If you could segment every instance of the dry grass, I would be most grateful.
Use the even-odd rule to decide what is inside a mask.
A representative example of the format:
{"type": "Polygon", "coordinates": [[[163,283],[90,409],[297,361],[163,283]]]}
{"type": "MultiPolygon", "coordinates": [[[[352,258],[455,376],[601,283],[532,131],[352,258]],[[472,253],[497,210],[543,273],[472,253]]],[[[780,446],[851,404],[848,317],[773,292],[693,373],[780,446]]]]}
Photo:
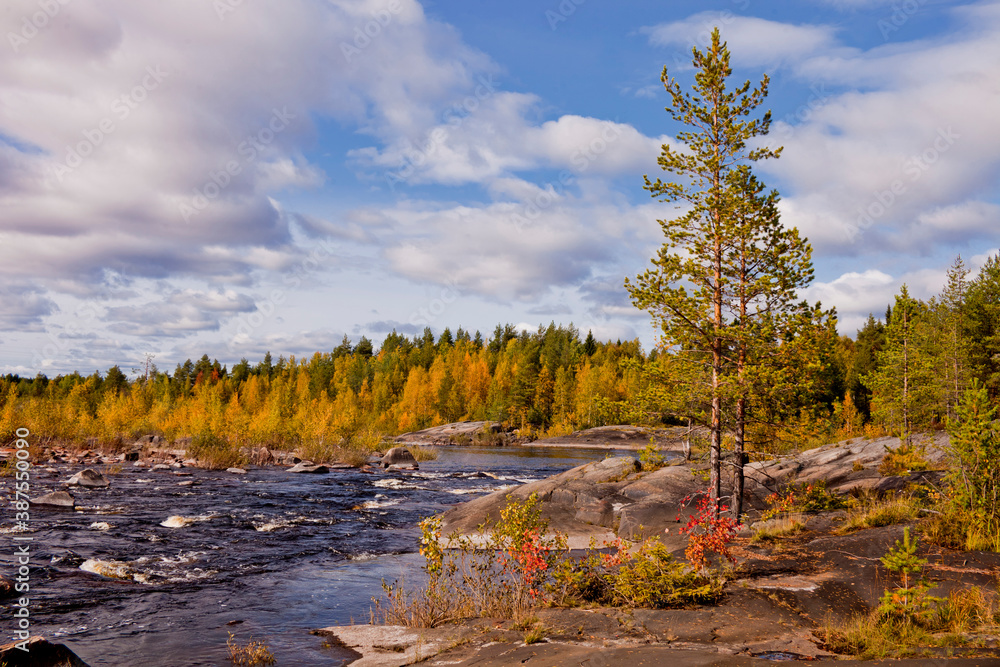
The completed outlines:
{"type": "Polygon", "coordinates": [[[842,625],[828,624],[823,631],[826,648],[837,653],[850,655],[863,659],[885,659],[917,654],[924,648],[958,646],[973,648],[982,646],[984,640],[968,635],[979,633],[991,634],[997,632],[1000,613],[996,598],[985,593],[979,587],[953,590],[926,619],[918,620],[906,617],[881,615],[877,612],[856,616],[842,625]]]}
{"type": "Polygon", "coordinates": [[[424,447],[417,445],[407,445],[406,449],[408,449],[417,462],[424,461],[434,460],[438,458],[438,454],[436,450],[429,447],[424,447]]]}
{"type": "Polygon", "coordinates": [[[846,534],[859,530],[910,522],[916,520],[920,514],[921,504],[919,500],[909,496],[893,496],[879,499],[879,498],[864,497],[857,500],[857,506],[851,509],[845,522],[837,529],[836,534],[846,534]]]}
{"type": "Polygon", "coordinates": [[[545,639],[546,631],[545,625],[537,624],[525,632],[524,637],[524,643],[527,645],[538,643],[545,639]]]}
{"type": "Polygon", "coordinates": [[[251,640],[245,645],[237,642],[234,635],[230,632],[227,642],[228,656],[233,665],[248,667],[272,665],[276,664],[276,658],[264,642],[251,640]]]}
{"type": "Polygon", "coordinates": [[[766,522],[761,526],[756,529],[751,539],[751,543],[755,544],[763,542],[770,542],[782,538],[792,536],[802,531],[804,527],[803,517],[800,513],[787,516],[771,520],[766,522]]]}

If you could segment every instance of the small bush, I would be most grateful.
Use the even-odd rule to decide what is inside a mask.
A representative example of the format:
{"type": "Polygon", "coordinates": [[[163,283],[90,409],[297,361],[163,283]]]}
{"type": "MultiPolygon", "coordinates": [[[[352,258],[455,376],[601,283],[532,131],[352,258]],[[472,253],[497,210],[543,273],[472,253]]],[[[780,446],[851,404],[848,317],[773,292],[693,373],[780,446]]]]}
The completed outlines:
{"type": "Polygon", "coordinates": [[[449,539],[457,548],[446,551],[441,547],[441,517],[433,517],[422,522],[421,552],[429,580],[424,587],[411,592],[403,582],[383,583],[383,596],[374,600],[373,621],[417,627],[433,627],[465,616],[486,616],[500,618],[523,618],[532,606],[541,600],[544,587],[558,558],[557,552],[565,548],[565,540],[562,536],[546,537],[547,523],[541,516],[538,498],[534,494],[523,502],[510,498],[492,532],[482,526],[477,540],[455,535],[449,539]]]}
{"type": "Polygon", "coordinates": [[[946,507],[941,511],[934,513],[922,526],[924,540],[934,545],[956,550],[966,550],[967,540],[965,518],[953,508],[946,507]]]}
{"type": "Polygon", "coordinates": [[[243,646],[237,642],[234,635],[230,632],[227,642],[228,656],[233,665],[237,665],[241,667],[252,667],[260,665],[264,666],[276,664],[276,659],[264,642],[251,640],[243,646]]]}
{"type": "Polygon", "coordinates": [[[639,450],[640,461],[643,471],[652,471],[661,468],[665,465],[665,460],[659,448],[652,437],[649,443],[639,450]]]}
{"type": "MultiPolygon", "coordinates": [[[[703,572],[707,570],[709,563],[709,554],[714,553],[734,563],[736,558],[730,553],[728,545],[735,537],[738,525],[735,519],[727,515],[728,506],[719,506],[705,493],[698,502],[696,514],[691,516],[686,524],[679,529],[681,533],[689,535],[685,555],[692,567],[703,572]]],[[[683,507],[688,501],[690,497],[681,502],[683,507]]]]}
{"type": "Polygon", "coordinates": [[[611,584],[600,553],[593,542],[586,556],[578,559],[568,556],[558,562],[552,573],[552,580],[547,587],[547,591],[553,604],[559,606],[574,606],[587,603],[602,604],[610,603],[611,584]]]}
{"type": "Polygon", "coordinates": [[[646,540],[639,547],[637,551],[625,559],[611,579],[610,591],[615,604],[654,609],[658,609],[716,602],[721,595],[722,583],[718,579],[706,577],[689,570],[684,564],[675,562],[666,547],[659,540],[646,540]]]}
{"type": "Polygon", "coordinates": [[[928,469],[930,465],[926,458],[926,449],[925,445],[902,444],[895,449],[886,448],[886,453],[878,468],[878,472],[884,476],[889,476],[907,474],[911,472],[924,471],[928,469]]]}
{"type": "Polygon", "coordinates": [[[544,640],[546,632],[546,628],[542,625],[538,624],[526,631],[524,637],[524,643],[527,645],[538,643],[544,640]]]}
{"type": "Polygon", "coordinates": [[[816,513],[843,509],[848,506],[848,502],[844,496],[829,491],[826,487],[826,482],[822,480],[811,484],[805,483],[790,487],[783,494],[773,493],[765,499],[770,508],[762,514],[761,519],[766,520],[793,512],[800,513],[816,513]]]}
{"type": "Polygon", "coordinates": [[[407,448],[411,453],[416,461],[426,461],[438,459],[438,452],[428,447],[424,447],[417,445],[408,445],[407,448]]]}
{"type": "Polygon", "coordinates": [[[214,470],[218,470],[236,466],[244,463],[244,459],[236,447],[217,435],[207,432],[194,436],[186,451],[187,455],[198,460],[200,466],[214,470]]]}
{"type": "Polygon", "coordinates": [[[997,410],[990,402],[987,390],[976,381],[966,393],[957,409],[957,418],[949,422],[949,450],[950,467],[947,479],[949,487],[948,500],[953,510],[962,516],[966,535],[965,543],[967,549],[1000,551],[1000,425],[992,421],[997,410]]]}

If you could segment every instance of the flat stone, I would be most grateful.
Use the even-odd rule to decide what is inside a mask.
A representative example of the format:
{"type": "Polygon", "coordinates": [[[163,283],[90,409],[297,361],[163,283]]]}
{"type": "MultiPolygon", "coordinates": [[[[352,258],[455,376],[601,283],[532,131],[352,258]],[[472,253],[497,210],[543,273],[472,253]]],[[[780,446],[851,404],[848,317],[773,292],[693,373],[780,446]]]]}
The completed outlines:
{"type": "Polygon", "coordinates": [[[349,663],[352,667],[400,667],[431,658],[477,632],[471,628],[455,626],[428,629],[407,628],[402,626],[353,625],[326,627],[312,633],[329,638],[331,644],[348,650],[361,657],[349,663]]]}
{"type": "Polygon", "coordinates": [[[239,475],[247,474],[247,470],[237,467],[231,467],[226,469],[226,472],[239,475]]]}
{"type": "Polygon", "coordinates": [[[43,505],[63,507],[69,507],[71,508],[75,506],[75,498],[69,493],[65,491],[56,491],[36,498],[31,501],[33,505],[43,505]]]}

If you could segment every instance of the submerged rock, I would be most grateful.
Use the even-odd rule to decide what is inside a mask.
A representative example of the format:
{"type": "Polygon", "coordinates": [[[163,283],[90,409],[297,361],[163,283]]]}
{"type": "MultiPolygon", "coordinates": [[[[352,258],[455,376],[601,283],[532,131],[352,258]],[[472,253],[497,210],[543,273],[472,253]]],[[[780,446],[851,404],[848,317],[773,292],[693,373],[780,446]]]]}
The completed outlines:
{"type": "Polygon", "coordinates": [[[87,559],[78,567],[84,571],[108,578],[132,581],[136,572],[129,564],[120,561],[93,559],[87,559]]]}
{"type": "Polygon", "coordinates": [[[87,667],[89,666],[64,644],[53,644],[41,636],[33,636],[23,642],[12,642],[0,646],[0,664],[9,667],[87,667]],[[21,645],[27,650],[22,650],[21,645]]]}
{"type": "Polygon", "coordinates": [[[89,468],[87,468],[77,473],[70,478],[67,483],[70,486],[78,486],[92,488],[102,488],[107,487],[111,484],[101,473],[89,468]]]}
{"type": "Polygon", "coordinates": [[[0,599],[4,599],[8,597],[16,596],[15,586],[14,582],[6,577],[0,575],[0,599]]]}
{"type": "Polygon", "coordinates": [[[75,506],[75,498],[69,493],[65,491],[56,491],[39,497],[31,501],[33,505],[43,505],[63,507],[69,507],[71,508],[75,506]]]}
{"type": "Polygon", "coordinates": [[[172,515],[158,525],[169,528],[182,528],[196,522],[209,520],[212,517],[204,516],[187,517],[179,515],[172,515]]]}
{"type": "Polygon", "coordinates": [[[295,473],[301,473],[324,474],[329,472],[329,468],[324,465],[320,465],[310,464],[306,462],[301,462],[289,468],[288,472],[295,473]]]}

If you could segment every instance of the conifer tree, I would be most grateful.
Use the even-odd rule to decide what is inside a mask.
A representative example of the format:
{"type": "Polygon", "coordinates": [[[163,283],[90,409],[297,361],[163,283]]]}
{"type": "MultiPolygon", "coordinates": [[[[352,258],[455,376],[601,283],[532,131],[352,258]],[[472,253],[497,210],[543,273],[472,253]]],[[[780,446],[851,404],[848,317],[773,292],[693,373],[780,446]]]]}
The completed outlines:
{"type": "Polygon", "coordinates": [[[811,282],[813,275],[810,244],[800,237],[797,228],[787,229],[781,223],[777,207],[778,193],[774,190],[768,192],[745,164],[730,173],[734,194],[735,240],[732,251],[726,262],[735,289],[734,310],[735,323],[733,360],[736,368],[736,404],[734,430],[735,468],[733,496],[734,517],[739,521],[742,511],[746,428],[751,385],[775,388],[782,385],[776,379],[771,348],[780,331],[790,328],[796,319],[811,312],[806,304],[799,303],[797,293],[811,282]],[[750,382],[751,372],[757,376],[757,382],[750,382]]]}
{"type": "Polygon", "coordinates": [[[967,295],[966,324],[969,340],[975,342],[970,348],[972,372],[985,386],[991,400],[995,403],[1000,402],[1000,254],[987,259],[976,278],[970,282],[967,295]]]}
{"type": "Polygon", "coordinates": [[[879,368],[861,380],[872,392],[872,417],[898,433],[901,440],[908,445],[912,443],[912,435],[915,428],[928,425],[933,408],[938,403],[935,399],[936,386],[934,370],[935,357],[928,348],[929,337],[926,324],[926,304],[912,298],[905,283],[892,308],[887,326],[885,346],[878,356],[879,368]]]}
{"type": "Polygon", "coordinates": [[[937,376],[941,384],[943,403],[943,411],[949,420],[954,417],[956,407],[960,401],[969,381],[969,348],[966,333],[965,301],[968,290],[968,283],[966,279],[968,272],[960,255],[948,270],[946,286],[939,298],[932,301],[931,308],[936,331],[938,358],[938,369],[937,376]]]}
{"type": "Polygon", "coordinates": [[[770,112],[751,120],[750,116],[767,95],[768,78],[765,74],[759,86],[752,90],[749,80],[733,90],[727,90],[727,81],[731,73],[729,52],[716,27],[706,51],[692,50],[696,72],[693,94],[684,92],[680,84],[663,70],[661,79],[670,98],[669,115],[691,129],[677,134],[682,151],[665,144],[657,163],[677,181],[667,182],[645,178],[645,187],[654,198],[688,205],[688,211],[676,219],[660,221],[666,240],[648,270],[625,284],[635,306],[648,311],[659,324],[667,348],[685,347],[710,354],[711,381],[710,452],[711,467],[710,494],[717,507],[721,492],[721,453],[723,396],[726,392],[725,355],[734,342],[732,303],[737,288],[728,263],[738,242],[742,226],[739,214],[740,196],[737,168],[762,159],[779,157],[780,151],[765,147],[749,148],[746,142],[769,132],[770,112]]]}

